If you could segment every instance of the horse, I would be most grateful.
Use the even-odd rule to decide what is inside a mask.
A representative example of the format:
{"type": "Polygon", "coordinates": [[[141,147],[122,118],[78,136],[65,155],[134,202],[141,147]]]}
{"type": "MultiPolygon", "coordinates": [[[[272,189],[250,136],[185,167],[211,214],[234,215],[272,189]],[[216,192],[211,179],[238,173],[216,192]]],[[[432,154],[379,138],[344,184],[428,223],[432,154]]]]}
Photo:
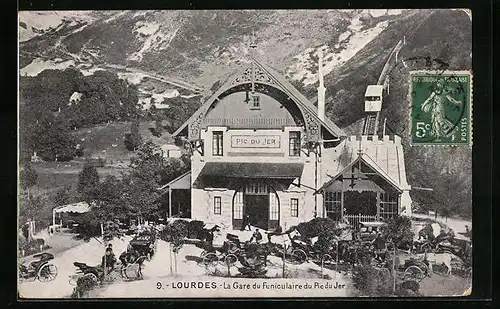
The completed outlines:
{"type": "Polygon", "coordinates": [[[451,264],[452,258],[452,254],[448,253],[421,253],[414,256],[417,258],[423,258],[423,259],[428,261],[429,266],[429,270],[431,274],[433,273],[432,264],[436,265],[440,265],[444,264],[447,268],[446,276],[447,275],[451,275],[452,273],[452,268],[451,264]]]}

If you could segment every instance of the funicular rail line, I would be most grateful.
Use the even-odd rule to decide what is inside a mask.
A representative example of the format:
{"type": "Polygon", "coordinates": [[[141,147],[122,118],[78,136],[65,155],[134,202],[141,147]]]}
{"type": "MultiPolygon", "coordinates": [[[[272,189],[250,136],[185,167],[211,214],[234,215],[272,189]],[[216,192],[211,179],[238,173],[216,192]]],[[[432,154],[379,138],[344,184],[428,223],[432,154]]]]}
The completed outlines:
{"type": "MultiPolygon", "coordinates": [[[[400,39],[394,48],[393,48],[386,61],[377,82],[377,85],[384,85],[386,81],[387,75],[390,70],[391,62],[394,56],[399,53],[405,43],[400,39]]],[[[375,114],[369,114],[365,116],[365,118],[362,135],[375,135],[377,134],[380,115],[380,112],[376,112],[375,114]]],[[[405,33],[403,37],[408,37],[408,34],[412,33],[426,21],[434,12],[430,12],[426,17],[422,19],[420,23],[405,33]]]]}

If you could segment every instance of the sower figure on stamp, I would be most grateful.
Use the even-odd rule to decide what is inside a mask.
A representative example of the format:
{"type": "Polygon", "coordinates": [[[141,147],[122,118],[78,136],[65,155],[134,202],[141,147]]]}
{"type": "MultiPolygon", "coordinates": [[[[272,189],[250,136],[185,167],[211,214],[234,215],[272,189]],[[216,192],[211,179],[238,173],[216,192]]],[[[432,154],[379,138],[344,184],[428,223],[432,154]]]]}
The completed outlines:
{"type": "MultiPolygon", "coordinates": [[[[449,90],[445,86],[441,80],[436,83],[436,88],[431,94],[424,102],[421,108],[423,112],[427,113],[431,112],[431,135],[435,136],[436,140],[440,140],[440,136],[448,136],[451,132],[448,131],[453,128],[454,125],[446,118],[445,105],[446,100],[452,103],[461,106],[462,102],[455,99],[449,95],[449,90]]],[[[455,138],[452,136],[452,140],[455,138]]]]}

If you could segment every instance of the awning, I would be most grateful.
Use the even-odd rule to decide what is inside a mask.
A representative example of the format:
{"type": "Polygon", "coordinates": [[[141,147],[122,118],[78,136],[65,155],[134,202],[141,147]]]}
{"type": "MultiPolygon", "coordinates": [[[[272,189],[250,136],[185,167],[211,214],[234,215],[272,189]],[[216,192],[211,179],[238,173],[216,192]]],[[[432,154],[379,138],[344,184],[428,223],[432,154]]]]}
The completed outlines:
{"type": "Polygon", "coordinates": [[[92,208],[85,202],[78,202],[80,203],[76,203],[62,206],[58,208],[54,209],[54,212],[59,213],[71,213],[69,212],[78,213],[83,213],[87,212],[92,208]]]}
{"type": "Polygon", "coordinates": [[[301,177],[304,165],[301,163],[249,163],[207,162],[200,173],[200,176],[238,178],[260,178],[283,179],[293,179],[301,177]]]}

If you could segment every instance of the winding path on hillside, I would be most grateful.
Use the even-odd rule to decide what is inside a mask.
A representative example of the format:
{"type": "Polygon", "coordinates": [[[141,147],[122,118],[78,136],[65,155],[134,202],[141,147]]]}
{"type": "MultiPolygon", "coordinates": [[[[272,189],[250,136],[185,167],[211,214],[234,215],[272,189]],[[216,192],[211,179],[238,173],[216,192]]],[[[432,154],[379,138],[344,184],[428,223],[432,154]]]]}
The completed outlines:
{"type": "Polygon", "coordinates": [[[104,67],[114,69],[123,70],[129,73],[141,74],[149,78],[157,80],[166,83],[197,93],[202,93],[206,90],[203,88],[188,82],[175,78],[141,70],[136,68],[133,68],[125,66],[113,64],[105,64],[104,67]]]}

